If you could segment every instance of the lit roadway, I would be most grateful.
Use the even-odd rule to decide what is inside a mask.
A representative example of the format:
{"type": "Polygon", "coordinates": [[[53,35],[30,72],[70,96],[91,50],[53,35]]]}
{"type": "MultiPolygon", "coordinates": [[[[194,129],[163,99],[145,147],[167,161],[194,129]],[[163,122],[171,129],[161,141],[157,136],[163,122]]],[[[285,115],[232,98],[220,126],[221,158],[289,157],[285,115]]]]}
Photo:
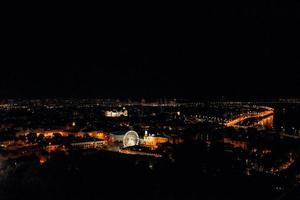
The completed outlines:
{"type": "MultiPolygon", "coordinates": [[[[225,126],[229,127],[242,128],[247,128],[251,126],[242,126],[236,125],[239,123],[247,119],[252,118],[261,118],[269,116],[274,114],[274,109],[269,107],[260,107],[264,109],[264,111],[252,113],[246,113],[242,114],[238,117],[226,122],[225,125],[225,126]]],[[[254,126],[254,125],[255,124],[251,125],[254,126]]]]}

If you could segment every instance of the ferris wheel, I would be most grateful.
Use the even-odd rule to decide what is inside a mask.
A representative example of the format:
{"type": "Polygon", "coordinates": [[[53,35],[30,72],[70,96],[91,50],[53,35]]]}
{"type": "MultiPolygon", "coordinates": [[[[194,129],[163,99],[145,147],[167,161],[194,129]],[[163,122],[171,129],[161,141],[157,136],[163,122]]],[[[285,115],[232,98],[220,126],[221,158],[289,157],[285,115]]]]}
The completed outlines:
{"type": "Polygon", "coordinates": [[[133,131],[129,131],[124,135],[123,140],[123,146],[125,147],[134,146],[139,144],[139,137],[137,133],[138,132],[133,131]]]}

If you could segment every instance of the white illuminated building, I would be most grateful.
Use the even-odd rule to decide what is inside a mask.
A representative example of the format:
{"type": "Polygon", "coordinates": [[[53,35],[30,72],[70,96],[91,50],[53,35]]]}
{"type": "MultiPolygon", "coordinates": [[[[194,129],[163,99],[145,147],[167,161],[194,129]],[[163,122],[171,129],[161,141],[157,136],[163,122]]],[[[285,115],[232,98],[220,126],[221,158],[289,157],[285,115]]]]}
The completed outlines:
{"type": "Polygon", "coordinates": [[[105,116],[108,117],[123,117],[121,116],[127,117],[128,115],[128,111],[124,108],[120,111],[115,110],[105,111],[105,116]]]}

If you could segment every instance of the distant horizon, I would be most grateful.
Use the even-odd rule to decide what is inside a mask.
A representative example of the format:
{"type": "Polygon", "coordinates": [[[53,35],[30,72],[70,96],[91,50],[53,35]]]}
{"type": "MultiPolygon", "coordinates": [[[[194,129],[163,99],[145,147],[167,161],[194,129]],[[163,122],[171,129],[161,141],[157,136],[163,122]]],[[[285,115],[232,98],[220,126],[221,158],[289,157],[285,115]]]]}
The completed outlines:
{"type": "Polygon", "coordinates": [[[127,97],[99,97],[101,96],[95,97],[97,96],[91,97],[86,97],[80,96],[82,97],[24,97],[26,98],[20,97],[8,97],[6,98],[0,97],[0,101],[17,100],[23,100],[21,101],[32,100],[119,100],[123,102],[125,102],[129,100],[136,102],[142,101],[143,100],[152,102],[162,100],[162,101],[166,100],[171,101],[171,100],[182,101],[242,101],[240,102],[247,101],[268,101],[279,100],[277,101],[284,100],[300,100],[300,95],[299,97],[293,96],[295,97],[257,97],[259,98],[252,97],[248,98],[248,97],[206,97],[199,98],[177,97],[137,97],[133,98],[127,97]]]}

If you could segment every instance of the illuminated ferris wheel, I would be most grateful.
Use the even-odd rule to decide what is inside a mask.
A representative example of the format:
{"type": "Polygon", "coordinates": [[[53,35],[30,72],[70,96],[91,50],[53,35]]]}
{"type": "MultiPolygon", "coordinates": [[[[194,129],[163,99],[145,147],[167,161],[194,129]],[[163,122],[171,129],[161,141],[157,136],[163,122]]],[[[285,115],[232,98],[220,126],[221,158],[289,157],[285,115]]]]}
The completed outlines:
{"type": "Polygon", "coordinates": [[[125,135],[123,139],[123,146],[125,147],[134,146],[139,144],[139,137],[137,133],[138,132],[132,131],[128,131],[125,135]]]}

